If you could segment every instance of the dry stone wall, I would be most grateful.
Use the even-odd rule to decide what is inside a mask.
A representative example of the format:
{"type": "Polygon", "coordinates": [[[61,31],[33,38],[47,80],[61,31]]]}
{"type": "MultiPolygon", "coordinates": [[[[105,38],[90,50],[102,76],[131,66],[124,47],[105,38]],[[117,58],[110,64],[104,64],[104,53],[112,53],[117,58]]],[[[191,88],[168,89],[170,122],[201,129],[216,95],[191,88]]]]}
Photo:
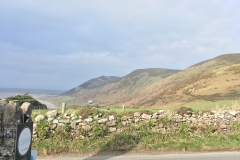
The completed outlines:
{"type": "Polygon", "coordinates": [[[6,101],[2,100],[0,100],[0,159],[5,160],[13,160],[14,158],[15,147],[16,135],[16,128],[17,124],[21,123],[21,118],[22,112],[19,106],[14,103],[14,101],[10,101],[8,104],[6,101]]]}
{"type": "Polygon", "coordinates": [[[52,134],[56,133],[56,131],[67,129],[76,139],[82,139],[88,137],[94,136],[93,132],[96,125],[100,127],[108,132],[121,132],[124,128],[134,126],[139,126],[146,123],[152,123],[151,127],[152,131],[159,132],[173,132],[178,131],[183,124],[186,124],[188,127],[189,134],[197,134],[209,129],[213,132],[221,134],[229,133],[235,131],[237,126],[239,126],[240,122],[240,115],[238,110],[227,110],[216,112],[208,112],[202,113],[200,112],[197,114],[193,112],[189,111],[181,115],[179,114],[167,113],[163,110],[152,114],[147,114],[139,111],[134,113],[130,115],[121,116],[115,115],[105,115],[100,112],[95,115],[90,115],[86,118],[80,115],[76,115],[75,112],[68,114],[58,114],[57,110],[51,110],[45,115],[38,115],[35,117],[34,124],[33,139],[43,138],[47,138],[47,135],[39,136],[38,132],[40,131],[41,123],[45,122],[44,129],[52,134]]]}

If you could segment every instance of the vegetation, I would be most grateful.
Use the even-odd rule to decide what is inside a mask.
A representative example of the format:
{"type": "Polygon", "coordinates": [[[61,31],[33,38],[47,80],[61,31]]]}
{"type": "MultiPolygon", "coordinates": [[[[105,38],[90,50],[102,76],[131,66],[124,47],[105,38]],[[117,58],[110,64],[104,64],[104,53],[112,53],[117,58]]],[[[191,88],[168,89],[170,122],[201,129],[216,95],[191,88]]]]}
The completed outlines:
{"type": "Polygon", "coordinates": [[[47,106],[46,105],[41,103],[30,96],[28,95],[16,95],[18,96],[9,97],[5,99],[9,102],[10,101],[16,100],[18,101],[20,106],[25,102],[28,102],[32,104],[33,105],[33,109],[47,109],[47,106]]]}
{"type": "MultiPolygon", "coordinates": [[[[56,132],[52,138],[37,140],[33,142],[32,148],[38,150],[40,154],[54,154],[71,152],[78,153],[92,153],[101,154],[101,152],[110,151],[122,151],[127,152],[133,150],[133,151],[146,150],[180,151],[199,151],[224,150],[236,150],[240,149],[239,141],[240,137],[238,130],[240,125],[237,122],[233,124],[237,130],[227,135],[221,134],[215,134],[213,128],[209,128],[197,135],[192,135],[189,131],[190,127],[186,124],[182,124],[179,130],[170,133],[158,132],[151,129],[156,123],[150,120],[149,122],[140,126],[133,126],[129,128],[124,128],[126,129],[119,133],[109,133],[101,127],[97,127],[91,132],[95,135],[90,138],[87,137],[83,139],[77,139],[72,135],[70,133],[70,128],[65,128],[65,132],[56,132]]],[[[162,121],[169,125],[172,122],[166,119],[162,121]]]]}

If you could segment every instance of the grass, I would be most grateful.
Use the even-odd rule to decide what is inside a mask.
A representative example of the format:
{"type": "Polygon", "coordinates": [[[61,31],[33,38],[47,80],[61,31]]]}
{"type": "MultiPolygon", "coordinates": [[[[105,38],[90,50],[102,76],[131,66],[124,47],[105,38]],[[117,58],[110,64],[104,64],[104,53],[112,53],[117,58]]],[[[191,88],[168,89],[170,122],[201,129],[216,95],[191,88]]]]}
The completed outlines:
{"type": "Polygon", "coordinates": [[[206,101],[194,102],[188,103],[183,106],[190,108],[191,108],[195,111],[204,110],[216,110],[228,108],[240,108],[240,100],[222,100],[220,101],[213,102],[211,101],[206,101]]]}
{"type": "MultiPolygon", "coordinates": [[[[104,130],[100,126],[91,132],[96,136],[90,137],[86,137],[83,139],[79,139],[72,135],[70,130],[66,130],[53,134],[48,138],[34,141],[31,148],[38,150],[40,154],[50,155],[52,154],[65,153],[69,152],[86,154],[87,153],[99,153],[107,151],[122,151],[126,152],[131,150],[135,151],[148,150],[177,151],[197,151],[230,150],[239,150],[240,146],[239,123],[234,124],[236,129],[237,130],[227,134],[222,133],[216,134],[209,129],[197,134],[189,134],[189,128],[187,124],[182,125],[179,130],[170,133],[158,132],[152,129],[158,124],[153,120],[139,126],[132,126],[128,128],[125,127],[123,131],[114,133],[110,133],[104,130]]],[[[195,111],[202,110],[214,110],[226,108],[239,108],[240,101],[227,101],[190,103],[183,105],[191,108],[195,111]]],[[[133,112],[139,111],[143,112],[145,108],[141,107],[127,107],[124,112],[120,106],[118,107],[88,108],[80,110],[69,109],[65,112],[70,114],[70,113],[74,112],[78,114],[85,112],[87,114],[92,113],[94,114],[98,112],[109,113],[107,109],[110,109],[110,113],[113,112],[119,115],[126,115],[133,112]]],[[[33,116],[40,114],[45,114],[48,110],[33,110],[33,116]]],[[[171,125],[171,121],[168,119],[162,119],[161,122],[165,125],[171,125]]],[[[148,112],[155,112],[160,109],[152,109],[148,112]]]]}
{"type": "Polygon", "coordinates": [[[180,130],[177,132],[171,133],[167,133],[155,132],[150,130],[146,130],[146,126],[135,129],[137,128],[132,127],[127,129],[120,133],[110,134],[109,136],[97,138],[87,138],[82,140],[74,139],[69,139],[65,138],[60,141],[57,141],[58,137],[33,142],[32,148],[38,150],[40,154],[44,154],[48,155],[53,154],[70,152],[71,153],[92,153],[108,151],[125,151],[136,150],[134,151],[143,150],[154,150],[177,151],[189,151],[222,150],[239,150],[240,148],[239,139],[240,141],[240,134],[236,133],[225,135],[216,135],[208,133],[207,132],[197,136],[192,136],[188,134],[184,134],[186,130],[180,130]]]}

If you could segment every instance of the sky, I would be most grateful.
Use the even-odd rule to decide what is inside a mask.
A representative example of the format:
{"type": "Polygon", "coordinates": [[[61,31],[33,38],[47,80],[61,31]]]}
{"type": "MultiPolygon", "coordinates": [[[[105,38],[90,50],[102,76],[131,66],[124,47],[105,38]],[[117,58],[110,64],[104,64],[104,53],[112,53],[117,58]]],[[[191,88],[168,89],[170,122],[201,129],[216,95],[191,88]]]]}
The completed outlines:
{"type": "Polygon", "coordinates": [[[240,4],[240,0],[194,0],[66,0],[23,0],[19,1],[9,0],[0,0],[0,88],[18,88],[47,89],[68,90],[77,86],[90,79],[98,77],[103,75],[108,76],[124,76],[137,69],[152,68],[184,69],[194,64],[220,55],[232,53],[240,53],[240,12],[239,8],[240,4]]]}

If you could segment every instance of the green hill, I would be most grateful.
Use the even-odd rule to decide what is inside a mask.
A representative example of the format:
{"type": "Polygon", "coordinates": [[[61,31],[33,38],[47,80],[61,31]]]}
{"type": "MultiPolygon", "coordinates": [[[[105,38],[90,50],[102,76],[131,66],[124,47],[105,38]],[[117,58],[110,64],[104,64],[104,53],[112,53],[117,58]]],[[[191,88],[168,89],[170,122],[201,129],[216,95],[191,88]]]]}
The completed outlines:
{"type": "Polygon", "coordinates": [[[239,68],[240,62],[240,53],[237,54],[228,54],[219,56],[193,65],[181,71],[179,70],[164,69],[160,68],[142,69],[138,69],[123,77],[112,80],[104,80],[97,78],[97,81],[93,79],[69,91],[64,93],[62,96],[54,98],[56,102],[63,98],[70,104],[86,104],[89,99],[100,105],[131,105],[155,107],[160,108],[172,104],[184,104],[199,101],[211,101],[237,99],[240,94],[239,68]],[[94,83],[88,83],[93,80],[94,80],[94,83]]]}

